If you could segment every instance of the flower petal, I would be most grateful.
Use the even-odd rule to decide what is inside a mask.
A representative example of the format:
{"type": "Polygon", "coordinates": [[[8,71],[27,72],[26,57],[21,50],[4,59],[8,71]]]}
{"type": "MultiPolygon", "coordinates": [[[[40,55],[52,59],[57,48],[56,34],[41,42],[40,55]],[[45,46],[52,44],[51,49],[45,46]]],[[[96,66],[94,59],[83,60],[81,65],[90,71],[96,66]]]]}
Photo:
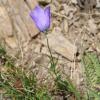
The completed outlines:
{"type": "Polygon", "coordinates": [[[50,21],[51,17],[50,19],[51,15],[50,10],[50,6],[47,6],[44,11],[45,15],[47,18],[47,23],[48,29],[50,26],[50,21]]]}
{"type": "Polygon", "coordinates": [[[47,8],[43,9],[39,6],[37,6],[30,14],[30,15],[34,21],[36,25],[40,31],[44,31],[50,27],[50,7],[45,7],[47,8]]]}

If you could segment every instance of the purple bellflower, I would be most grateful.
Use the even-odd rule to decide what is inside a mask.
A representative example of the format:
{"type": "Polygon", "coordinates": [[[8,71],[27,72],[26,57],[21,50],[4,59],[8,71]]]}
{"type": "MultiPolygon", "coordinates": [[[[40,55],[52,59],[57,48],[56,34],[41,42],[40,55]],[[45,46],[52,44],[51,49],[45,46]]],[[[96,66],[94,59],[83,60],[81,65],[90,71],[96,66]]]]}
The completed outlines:
{"type": "Polygon", "coordinates": [[[45,9],[41,8],[39,5],[37,6],[31,11],[30,15],[33,20],[40,31],[43,32],[47,30],[50,26],[50,17],[51,15],[50,10],[50,6],[47,6],[45,9]]]}

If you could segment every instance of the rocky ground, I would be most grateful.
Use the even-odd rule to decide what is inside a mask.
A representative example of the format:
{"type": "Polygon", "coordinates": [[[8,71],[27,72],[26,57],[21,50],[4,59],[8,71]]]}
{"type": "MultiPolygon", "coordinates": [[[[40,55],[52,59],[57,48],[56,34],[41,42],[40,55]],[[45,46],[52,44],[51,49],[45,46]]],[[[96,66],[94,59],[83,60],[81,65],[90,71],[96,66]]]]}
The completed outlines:
{"type": "MultiPolygon", "coordinates": [[[[0,38],[1,44],[5,46],[6,49],[8,54],[12,56],[12,58],[16,59],[16,66],[24,66],[24,68],[34,72],[37,76],[38,81],[39,79],[39,84],[44,85],[44,83],[47,84],[48,89],[52,89],[53,87],[53,80],[49,73],[49,69],[50,65],[49,60],[50,53],[48,49],[47,43],[45,35],[47,35],[49,42],[50,49],[54,58],[58,59],[57,68],[60,72],[64,78],[65,78],[69,77],[71,80],[77,87],[80,91],[84,91],[84,80],[83,67],[81,63],[81,58],[85,51],[96,51],[99,56],[100,52],[100,4],[99,0],[97,0],[96,6],[94,2],[96,0],[91,0],[89,5],[88,3],[81,5],[81,0],[37,0],[35,3],[35,0],[0,0],[0,38]],[[41,32],[41,34],[39,31],[32,20],[29,15],[29,13],[37,4],[38,3],[42,6],[50,5],[51,9],[52,18],[51,21],[51,26],[47,34],[41,32]]],[[[83,0],[84,2],[89,0],[83,0]]]]}

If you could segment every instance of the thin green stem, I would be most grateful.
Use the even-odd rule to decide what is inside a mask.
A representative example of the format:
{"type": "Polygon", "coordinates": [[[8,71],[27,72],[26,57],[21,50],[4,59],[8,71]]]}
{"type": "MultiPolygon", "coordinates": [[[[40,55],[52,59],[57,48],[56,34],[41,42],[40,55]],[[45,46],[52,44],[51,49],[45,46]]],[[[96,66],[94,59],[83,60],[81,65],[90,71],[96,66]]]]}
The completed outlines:
{"type": "MultiPolygon", "coordinates": [[[[47,40],[47,45],[50,55],[50,56],[51,68],[52,66],[54,70],[53,71],[56,76],[56,74],[55,67],[57,63],[57,61],[55,64],[54,59],[54,58],[51,51],[48,38],[46,34],[45,36],[47,40]]],[[[47,35],[47,30],[46,33],[47,35]]]]}

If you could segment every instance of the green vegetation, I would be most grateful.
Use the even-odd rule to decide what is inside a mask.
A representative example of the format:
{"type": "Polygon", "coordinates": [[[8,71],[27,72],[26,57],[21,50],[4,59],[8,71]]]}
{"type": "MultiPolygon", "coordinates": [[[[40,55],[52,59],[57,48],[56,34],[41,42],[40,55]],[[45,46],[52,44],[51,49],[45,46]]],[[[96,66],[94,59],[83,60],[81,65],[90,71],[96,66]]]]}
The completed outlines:
{"type": "Polygon", "coordinates": [[[85,55],[84,55],[82,60],[84,65],[86,80],[86,89],[87,87],[86,91],[87,95],[86,96],[86,100],[100,100],[100,62],[98,58],[95,53],[89,52],[91,53],[87,52],[89,53],[85,53],[85,55]]]}
{"type": "Polygon", "coordinates": [[[2,91],[1,94],[5,96],[3,96],[2,100],[5,100],[3,99],[4,97],[6,98],[10,98],[12,100],[50,100],[50,98],[49,94],[48,94],[46,89],[41,87],[42,88],[38,88],[37,85],[37,81],[35,76],[34,73],[30,73],[30,74],[25,70],[22,68],[18,68],[14,66],[14,61],[8,56],[6,54],[5,50],[2,48],[0,48],[0,56],[1,60],[4,59],[5,59],[4,63],[2,65],[0,72],[0,91],[2,91]]]}
{"type": "Polygon", "coordinates": [[[100,100],[100,65],[99,60],[95,53],[85,53],[82,58],[82,63],[84,66],[84,70],[85,74],[86,86],[85,84],[86,91],[83,93],[86,95],[82,96],[69,78],[65,79],[63,77],[56,68],[56,67],[58,60],[55,60],[52,55],[52,53],[50,53],[50,65],[51,63],[50,70],[49,68],[51,75],[52,73],[54,77],[55,76],[54,82],[55,84],[54,90],[50,91],[45,87],[41,87],[37,85],[38,81],[35,74],[26,70],[22,67],[16,67],[14,64],[14,60],[6,54],[6,53],[5,49],[0,46],[0,62],[2,66],[0,68],[0,99],[3,100],[5,100],[2,98],[9,98],[12,100],[55,100],[52,98],[56,95],[61,95],[63,98],[63,100],[70,100],[69,97],[73,96],[73,100],[100,100]]]}

